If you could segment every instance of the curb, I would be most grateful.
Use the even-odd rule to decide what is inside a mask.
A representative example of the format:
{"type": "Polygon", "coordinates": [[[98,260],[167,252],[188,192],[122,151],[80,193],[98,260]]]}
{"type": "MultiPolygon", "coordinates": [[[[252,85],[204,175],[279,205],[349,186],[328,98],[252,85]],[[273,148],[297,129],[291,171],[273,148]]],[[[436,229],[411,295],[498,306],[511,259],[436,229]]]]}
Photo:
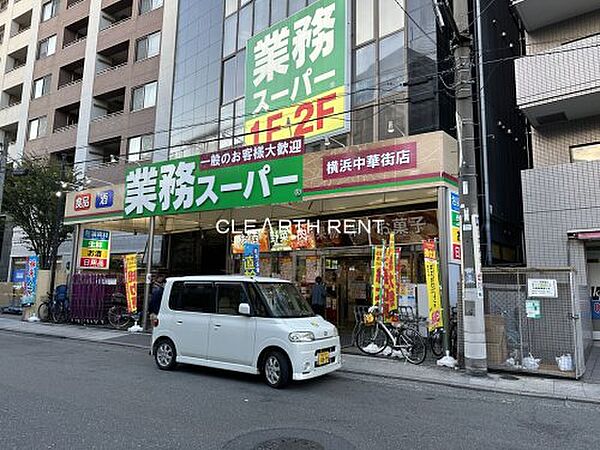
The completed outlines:
{"type": "MultiPolygon", "coordinates": [[[[549,394],[530,391],[516,391],[507,389],[483,386],[471,385],[467,385],[450,381],[443,381],[432,379],[427,379],[402,375],[384,374],[345,368],[343,363],[339,371],[343,373],[376,377],[383,377],[389,379],[401,380],[438,386],[444,386],[459,389],[482,392],[488,392],[499,393],[517,396],[553,400],[567,401],[579,403],[600,405],[600,399],[593,399],[584,397],[549,394]]],[[[106,340],[97,340],[80,337],[66,336],[62,336],[48,333],[27,331],[0,327],[0,331],[10,332],[24,334],[32,336],[38,336],[72,340],[83,342],[92,342],[101,344],[149,350],[148,346],[138,344],[118,342],[110,342],[106,340]]],[[[367,358],[366,356],[356,355],[351,355],[361,358],[367,358]]]]}
{"type": "Polygon", "coordinates": [[[30,336],[35,336],[46,337],[69,340],[73,340],[83,342],[91,342],[101,344],[125,347],[136,348],[140,349],[149,350],[148,346],[137,344],[132,343],[116,342],[111,342],[108,340],[103,340],[91,339],[83,337],[65,336],[58,335],[44,332],[38,332],[23,330],[16,330],[8,328],[4,328],[0,327],[0,331],[17,333],[24,334],[30,336]]]}
{"type": "Polygon", "coordinates": [[[351,369],[346,369],[343,365],[339,372],[360,375],[364,375],[374,377],[380,377],[427,384],[439,386],[444,386],[459,389],[474,391],[499,393],[517,396],[538,398],[552,400],[568,401],[573,402],[600,405],[600,399],[596,399],[574,396],[568,396],[553,394],[549,394],[530,391],[516,391],[507,389],[483,386],[471,385],[467,385],[450,381],[443,381],[432,379],[422,379],[424,378],[397,375],[383,374],[351,369]]]}

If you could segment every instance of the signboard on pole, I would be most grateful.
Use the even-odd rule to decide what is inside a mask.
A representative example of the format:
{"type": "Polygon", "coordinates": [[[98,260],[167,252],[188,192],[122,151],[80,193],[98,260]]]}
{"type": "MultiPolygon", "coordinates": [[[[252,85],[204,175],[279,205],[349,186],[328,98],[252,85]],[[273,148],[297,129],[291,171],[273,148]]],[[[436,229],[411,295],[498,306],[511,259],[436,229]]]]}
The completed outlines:
{"type": "Polygon", "coordinates": [[[437,255],[436,242],[433,240],[423,241],[424,261],[425,274],[429,305],[429,322],[428,326],[430,331],[444,326],[441,311],[441,295],[439,277],[439,263],[437,255]]]}
{"type": "Polygon", "coordinates": [[[255,144],[290,137],[312,138],[325,134],[337,134],[347,130],[345,112],[347,108],[346,75],[347,64],[346,0],[317,0],[307,7],[249,39],[246,46],[245,118],[246,144],[255,144]]]}
{"type": "Polygon", "coordinates": [[[385,254],[383,280],[383,307],[382,309],[384,320],[390,320],[390,311],[397,310],[398,306],[397,276],[396,265],[396,254],[394,233],[390,233],[389,240],[389,244],[386,249],[385,254]]]}
{"type": "Polygon", "coordinates": [[[449,262],[459,264],[461,263],[462,253],[461,241],[460,218],[460,201],[458,192],[453,190],[449,190],[449,206],[448,210],[450,215],[449,220],[450,234],[449,232],[450,239],[448,240],[449,246],[449,262]]]}
{"type": "Polygon", "coordinates": [[[303,180],[303,162],[304,144],[302,138],[294,138],[266,144],[223,151],[210,154],[160,162],[132,168],[126,174],[124,217],[131,218],[186,213],[279,203],[297,202],[301,200],[303,180]]]}
{"type": "Polygon", "coordinates": [[[37,283],[39,267],[39,260],[38,256],[29,256],[26,261],[26,268],[24,288],[24,294],[21,300],[21,305],[31,305],[35,304],[36,299],[37,283]]]}
{"type": "Polygon", "coordinates": [[[80,246],[79,268],[86,269],[107,270],[109,268],[110,254],[110,231],[91,229],[83,229],[82,238],[80,246]]]}
{"type": "Polygon", "coordinates": [[[129,254],[124,257],[125,284],[126,292],[127,310],[129,313],[133,313],[137,312],[137,254],[129,254]]]}
{"type": "Polygon", "coordinates": [[[260,255],[259,244],[255,243],[244,243],[244,251],[242,263],[244,275],[254,277],[260,275],[260,255]]]}
{"type": "Polygon", "coordinates": [[[372,273],[372,304],[379,307],[381,299],[381,278],[383,263],[383,246],[373,246],[372,273]]]}

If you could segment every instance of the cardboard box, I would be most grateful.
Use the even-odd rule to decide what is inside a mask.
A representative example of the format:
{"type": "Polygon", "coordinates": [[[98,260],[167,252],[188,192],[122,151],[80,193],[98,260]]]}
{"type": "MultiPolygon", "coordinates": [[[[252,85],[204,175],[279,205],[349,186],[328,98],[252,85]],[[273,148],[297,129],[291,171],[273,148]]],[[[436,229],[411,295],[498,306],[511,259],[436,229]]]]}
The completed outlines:
{"type": "Polygon", "coordinates": [[[499,316],[485,315],[485,325],[486,339],[487,343],[499,344],[505,341],[506,338],[505,333],[505,319],[499,316]]]}

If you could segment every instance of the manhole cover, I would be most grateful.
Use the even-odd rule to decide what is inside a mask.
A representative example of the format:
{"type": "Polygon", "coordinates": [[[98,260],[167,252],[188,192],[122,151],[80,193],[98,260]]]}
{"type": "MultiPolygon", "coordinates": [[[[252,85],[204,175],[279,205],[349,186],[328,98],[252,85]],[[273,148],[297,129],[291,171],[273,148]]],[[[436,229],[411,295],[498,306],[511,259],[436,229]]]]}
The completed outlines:
{"type": "Polygon", "coordinates": [[[282,437],[284,438],[273,439],[263,442],[254,447],[254,450],[324,450],[324,447],[320,444],[311,440],[299,438],[292,438],[282,437]]]}
{"type": "Polygon", "coordinates": [[[225,450],[353,450],[357,448],[354,445],[342,437],[329,432],[319,430],[298,428],[278,428],[280,429],[256,430],[243,434],[226,443],[223,448],[225,450]]]}

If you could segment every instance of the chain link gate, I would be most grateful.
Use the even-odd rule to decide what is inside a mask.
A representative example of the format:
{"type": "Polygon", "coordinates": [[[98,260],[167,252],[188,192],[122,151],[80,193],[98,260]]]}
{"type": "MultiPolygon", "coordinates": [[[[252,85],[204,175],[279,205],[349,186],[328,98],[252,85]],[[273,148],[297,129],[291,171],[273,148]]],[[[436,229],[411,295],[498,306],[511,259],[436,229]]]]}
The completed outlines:
{"type": "Polygon", "coordinates": [[[489,268],[483,270],[484,304],[486,331],[488,367],[491,369],[544,374],[574,378],[579,378],[585,370],[583,343],[581,336],[581,318],[579,310],[579,297],[581,290],[575,283],[574,271],[570,269],[543,269],[513,268],[507,269],[489,268]],[[550,285],[556,282],[556,288],[552,294],[528,295],[528,280],[549,280],[550,285]]]}

